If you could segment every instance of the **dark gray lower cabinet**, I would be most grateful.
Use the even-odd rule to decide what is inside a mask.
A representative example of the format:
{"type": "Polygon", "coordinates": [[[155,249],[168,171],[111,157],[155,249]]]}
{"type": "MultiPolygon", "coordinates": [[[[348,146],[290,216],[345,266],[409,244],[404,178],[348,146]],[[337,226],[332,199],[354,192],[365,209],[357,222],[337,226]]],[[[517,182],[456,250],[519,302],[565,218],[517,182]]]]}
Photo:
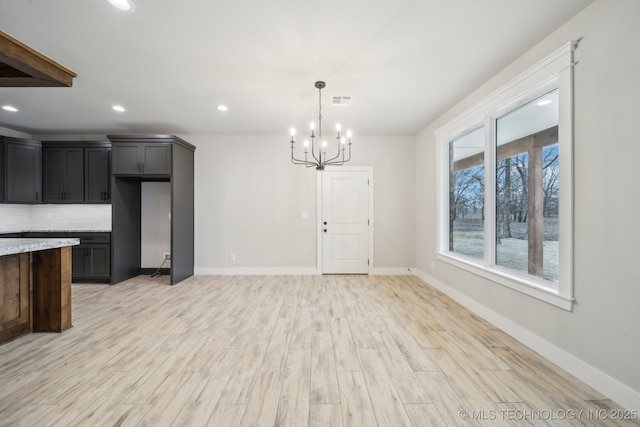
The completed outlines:
{"type": "Polygon", "coordinates": [[[111,264],[111,232],[80,232],[64,231],[62,232],[32,232],[16,233],[1,235],[5,237],[46,238],[78,238],[80,241],[80,245],[72,246],[72,282],[97,283],[110,283],[112,271],[111,264]]]}
{"type": "Polygon", "coordinates": [[[82,244],[72,248],[72,275],[74,281],[108,281],[110,278],[110,245],[106,244],[82,244]]]}
{"type": "Polygon", "coordinates": [[[72,274],[74,282],[109,282],[111,278],[111,237],[110,233],[82,233],[77,235],[80,239],[80,245],[72,247],[72,274]]]}

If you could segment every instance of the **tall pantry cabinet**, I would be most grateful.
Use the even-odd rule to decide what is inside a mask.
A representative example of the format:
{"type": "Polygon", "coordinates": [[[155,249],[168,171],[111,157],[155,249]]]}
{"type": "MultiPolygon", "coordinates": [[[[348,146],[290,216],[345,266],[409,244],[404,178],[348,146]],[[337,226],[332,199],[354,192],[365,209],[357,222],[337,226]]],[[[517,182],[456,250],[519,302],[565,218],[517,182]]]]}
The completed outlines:
{"type": "Polygon", "coordinates": [[[170,284],[175,284],[193,275],[194,265],[194,158],[195,146],[173,135],[107,135],[112,144],[112,180],[111,184],[112,220],[112,283],[117,283],[140,274],[141,266],[141,232],[142,228],[141,203],[141,185],[143,181],[153,181],[170,182],[171,192],[171,232],[171,255],[170,284]]]}

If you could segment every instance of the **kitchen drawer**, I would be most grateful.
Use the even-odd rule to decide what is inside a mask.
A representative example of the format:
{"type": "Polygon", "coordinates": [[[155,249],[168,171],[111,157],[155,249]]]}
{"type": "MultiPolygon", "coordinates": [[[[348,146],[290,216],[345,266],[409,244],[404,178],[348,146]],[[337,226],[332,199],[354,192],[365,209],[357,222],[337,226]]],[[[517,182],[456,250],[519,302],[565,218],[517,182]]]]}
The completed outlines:
{"type": "Polygon", "coordinates": [[[80,240],[80,244],[109,244],[111,241],[111,233],[76,233],[76,235],[80,240]]]}
{"type": "Polygon", "coordinates": [[[76,238],[80,239],[80,243],[110,243],[111,239],[111,232],[85,232],[63,231],[52,231],[50,232],[27,232],[21,233],[22,237],[29,238],[76,238]]]}

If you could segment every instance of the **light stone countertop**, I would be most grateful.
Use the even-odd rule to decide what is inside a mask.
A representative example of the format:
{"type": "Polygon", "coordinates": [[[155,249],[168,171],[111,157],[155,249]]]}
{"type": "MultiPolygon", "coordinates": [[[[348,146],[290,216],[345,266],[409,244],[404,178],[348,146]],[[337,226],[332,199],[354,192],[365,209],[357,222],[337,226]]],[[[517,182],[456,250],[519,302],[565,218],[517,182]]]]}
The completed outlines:
{"type": "Polygon", "coordinates": [[[0,232],[0,238],[4,234],[29,233],[111,233],[113,230],[101,229],[84,229],[80,230],[60,229],[51,229],[45,230],[46,229],[30,230],[23,230],[25,229],[17,231],[4,231],[0,232]]]}
{"type": "Polygon", "coordinates": [[[0,238],[0,256],[7,255],[44,250],[77,245],[80,243],[78,238],[0,238]]]}

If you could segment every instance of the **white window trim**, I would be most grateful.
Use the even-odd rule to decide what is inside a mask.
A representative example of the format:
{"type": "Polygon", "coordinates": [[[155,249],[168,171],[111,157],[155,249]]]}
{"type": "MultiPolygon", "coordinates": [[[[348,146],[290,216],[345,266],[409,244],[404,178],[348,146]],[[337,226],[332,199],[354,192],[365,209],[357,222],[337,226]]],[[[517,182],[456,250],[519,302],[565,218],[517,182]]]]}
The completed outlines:
{"type": "Polygon", "coordinates": [[[501,285],[570,311],[573,307],[574,298],[573,275],[573,62],[573,53],[579,41],[573,41],[566,44],[446,124],[435,131],[437,163],[437,242],[436,258],[501,285]],[[559,102],[559,124],[558,128],[560,168],[559,260],[557,288],[555,283],[495,265],[495,244],[490,243],[495,235],[495,143],[495,119],[557,87],[559,102]],[[449,190],[449,142],[480,126],[485,126],[485,253],[482,261],[449,251],[449,190]]]}

